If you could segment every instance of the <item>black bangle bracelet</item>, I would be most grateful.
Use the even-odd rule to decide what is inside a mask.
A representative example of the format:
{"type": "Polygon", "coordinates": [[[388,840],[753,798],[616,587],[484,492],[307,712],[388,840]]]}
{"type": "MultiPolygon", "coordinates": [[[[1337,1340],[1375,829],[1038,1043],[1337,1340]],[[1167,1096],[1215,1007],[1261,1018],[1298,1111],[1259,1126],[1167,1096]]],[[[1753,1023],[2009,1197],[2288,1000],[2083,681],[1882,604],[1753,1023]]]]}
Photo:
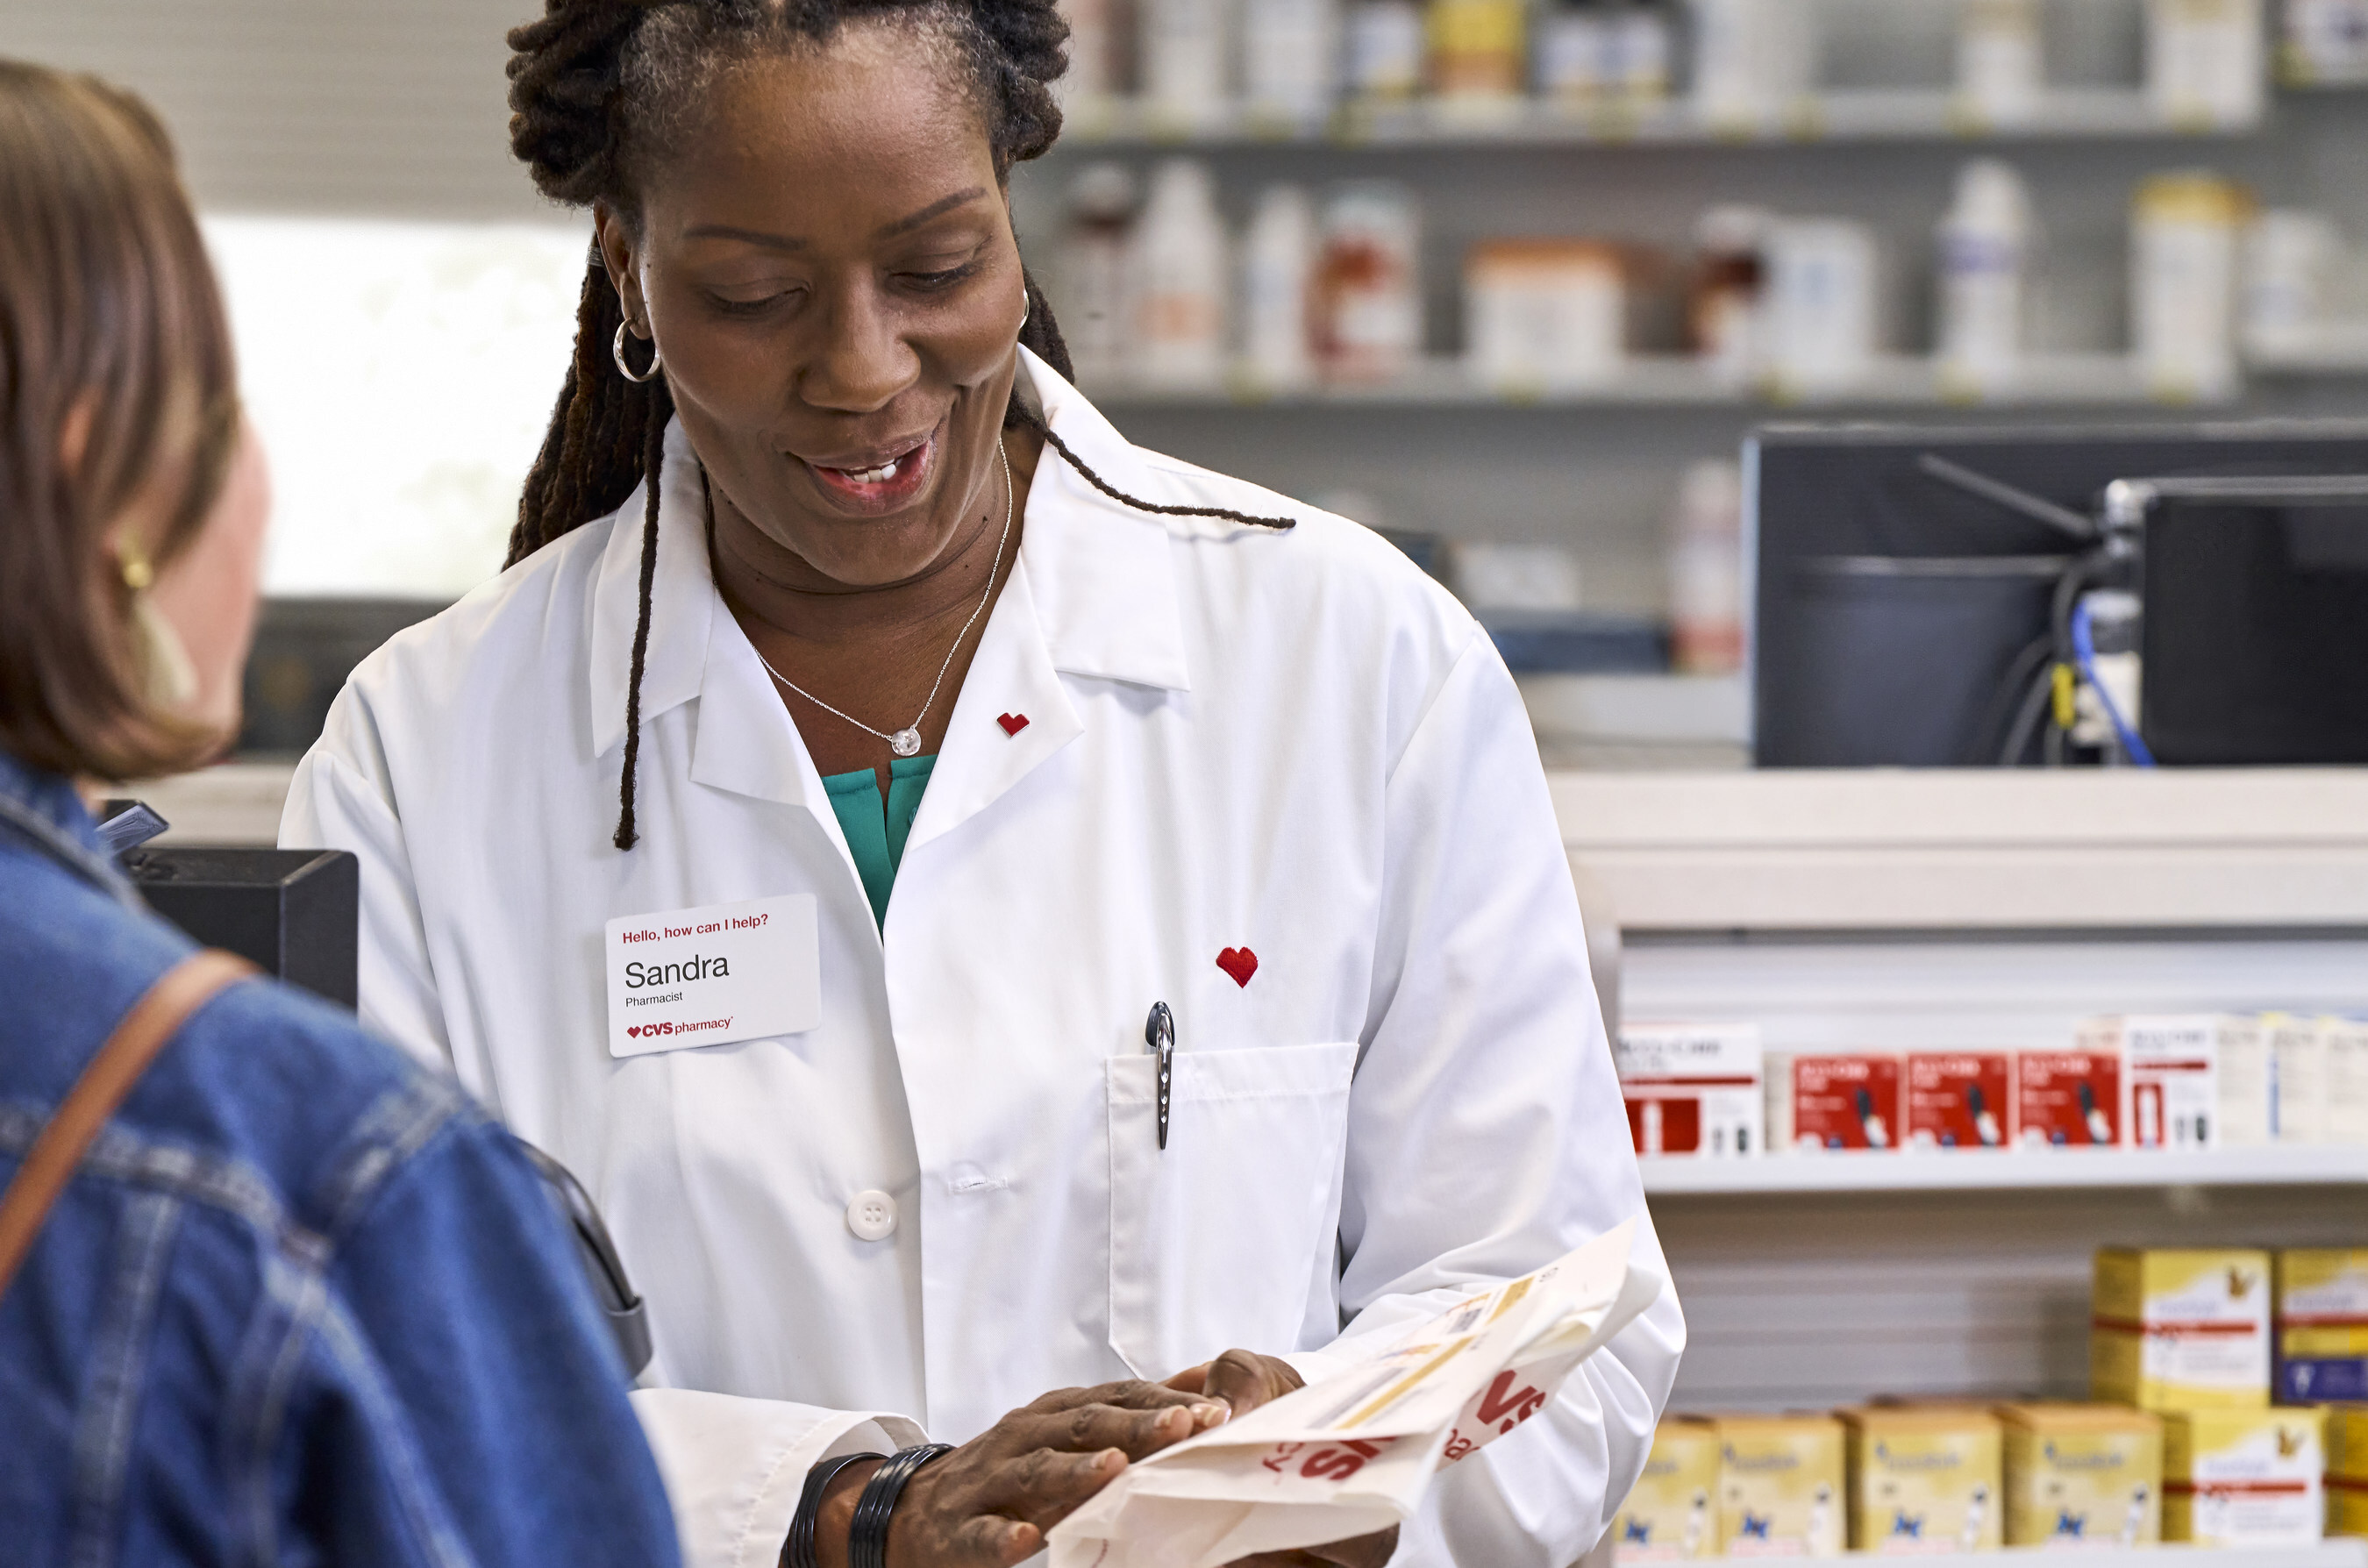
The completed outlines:
{"type": "Polygon", "coordinates": [[[850,1568],[886,1568],[888,1529],[894,1508],[907,1483],[924,1465],[952,1450],[951,1445],[928,1444],[902,1449],[880,1467],[868,1481],[857,1505],[849,1533],[848,1552],[850,1568]]]}
{"type": "Polygon", "coordinates": [[[830,1483],[843,1471],[855,1463],[885,1459],[882,1454],[868,1452],[836,1457],[818,1462],[809,1470],[792,1521],[779,1559],[780,1568],[819,1568],[814,1535],[820,1509],[830,1483]]]}

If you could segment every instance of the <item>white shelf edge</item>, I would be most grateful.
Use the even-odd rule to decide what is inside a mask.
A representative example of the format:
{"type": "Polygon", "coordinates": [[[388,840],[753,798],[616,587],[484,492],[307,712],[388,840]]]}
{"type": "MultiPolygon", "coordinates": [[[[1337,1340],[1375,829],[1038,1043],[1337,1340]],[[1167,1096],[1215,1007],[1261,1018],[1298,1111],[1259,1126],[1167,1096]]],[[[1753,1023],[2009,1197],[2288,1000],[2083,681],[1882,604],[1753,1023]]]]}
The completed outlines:
{"type": "Polygon", "coordinates": [[[1127,378],[1089,378],[1085,388],[1099,405],[1112,409],[1239,410],[1258,412],[1306,408],[1444,408],[1554,409],[1700,407],[1786,412],[1841,408],[1945,408],[1987,409],[2215,405],[2231,398],[2187,398],[2170,394],[2150,381],[2137,362],[2118,355],[2033,355],[2011,387],[1981,391],[1950,384],[1931,359],[1902,356],[1879,358],[1861,377],[1830,386],[1772,390],[1725,381],[1702,363],[1684,356],[1634,356],[1608,380],[1588,384],[1528,389],[1493,386],[1475,380],[1458,358],[1428,357],[1405,377],[1384,383],[1273,392],[1248,386],[1170,386],[1127,378]]]}
{"type": "Polygon", "coordinates": [[[1137,97],[1076,102],[1067,107],[1065,142],[1076,147],[1215,148],[1268,145],[1380,150],[1463,145],[1619,146],[1785,146],[1909,141],[1990,142],[2057,139],[2188,139],[2250,134],[2260,122],[2198,123],[2165,117],[2138,88],[2070,88],[2044,96],[2030,117],[2011,123],[1985,120],[1947,89],[1839,90],[1816,94],[1750,115],[1709,114],[1681,97],[1638,108],[1572,108],[1531,98],[1474,102],[1432,99],[1389,105],[1349,104],[1325,113],[1294,115],[1233,102],[1197,115],[1176,113],[1137,97]]]}
{"type": "Polygon", "coordinates": [[[1647,1196],[1728,1196],[2260,1186],[2368,1186],[2368,1146],[2305,1146],[2224,1151],[2203,1154],[2131,1151],[1978,1152],[1895,1153],[1776,1154],[1750,1160],[1649,1155],[1639,1160],[1647,1196]]]}
{"type": "Polygon", "coordinates": [[[2173,1544],[2076,1551],[2043,1548],[2011,1548],[1999,1554],[2013,1562],[2064,1563],[2080,1568],[2368,1568],[2368,1540],[2334,1538],[2306,1546],[2221,1548],[2173,1544]]]}

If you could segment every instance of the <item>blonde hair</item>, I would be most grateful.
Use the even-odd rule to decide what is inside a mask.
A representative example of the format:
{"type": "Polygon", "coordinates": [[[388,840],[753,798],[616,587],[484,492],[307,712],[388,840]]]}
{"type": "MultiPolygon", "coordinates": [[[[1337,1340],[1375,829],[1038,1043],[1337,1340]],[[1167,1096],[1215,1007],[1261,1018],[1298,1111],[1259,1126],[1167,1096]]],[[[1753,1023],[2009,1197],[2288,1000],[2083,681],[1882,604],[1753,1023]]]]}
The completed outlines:
{"type": "Polygon", "coordinates": [[[222,300],[163,125],[140,99],[98,80],[0,59],[0,749],[52,772],[118,779],[175,769],[199,762],[220,738],[157,709],[133,627],[133,589],[109,540],[134,506],[157,509],[162,530],[138,546],[152,569],[167,565],[200,530],[224,483],[239,431],[233,354],[222,300]],[[64,449],[70,422],[86,420],[87,436],[71,464],[64,449]]]}

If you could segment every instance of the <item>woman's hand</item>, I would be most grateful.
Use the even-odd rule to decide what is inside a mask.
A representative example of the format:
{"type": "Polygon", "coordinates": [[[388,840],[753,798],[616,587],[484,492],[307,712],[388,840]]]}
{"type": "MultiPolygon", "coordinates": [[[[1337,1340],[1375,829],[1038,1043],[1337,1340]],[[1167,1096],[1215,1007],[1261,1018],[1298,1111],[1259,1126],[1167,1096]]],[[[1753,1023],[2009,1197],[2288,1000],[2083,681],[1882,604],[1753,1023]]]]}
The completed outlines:
{"type": "MultiPolygon", "coordinates": [[[[1168,1380],[1168,1388],[1224,1401],[1235,1416],[1242,1415],[1305,1385],[1298,1371],[1285,1360],[1236,1348],[1168,1380]]],[[[1395,1525],[1383,1531],[1291,1552],[1267,1553],[1237,1560],[1227,1568],[1383,1568],[1396,1550],[1399,1532],[1395,1525]]]]}
{"type": "MultiPolygon", "coordinates": [[[[890,1568],[1008,1568],[1042,1550],[1045,1533],[1135,1460],[1221,1423],[1229,1414],[1225,1403],[1163,1384],[1132,1381],[1051,1392],[1003,1418],[980,1436],[928,1465],[909,1481],[895,1507],[887,1539],[890,1568]]],[[[857,1500],[876,1464],[851,1465],[832,1481],[816,1524],[817,1554],[825,1568],[845,1568],[848,1535],[857,1500]]]]}

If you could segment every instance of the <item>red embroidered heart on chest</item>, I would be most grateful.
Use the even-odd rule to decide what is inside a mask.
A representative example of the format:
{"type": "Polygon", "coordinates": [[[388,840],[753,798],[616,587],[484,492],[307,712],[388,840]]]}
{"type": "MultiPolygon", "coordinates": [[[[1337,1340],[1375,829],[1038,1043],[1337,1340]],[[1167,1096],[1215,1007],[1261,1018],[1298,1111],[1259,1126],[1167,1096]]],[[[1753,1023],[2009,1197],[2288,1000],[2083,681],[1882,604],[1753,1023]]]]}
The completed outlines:
{"type": "Polygon", "coordinates": [[[1023,714],[1004,713],[998,717],[997,722],[1008,735],[1015,735],[1029,725],[1030,720],[1023,714]]]}
{"type": "Polygon", "coordinates": [[[1228,948],[1221,951],[1216,960],[1217,965],[1234,980],[1238,986],[1246,987],[1259,965],[1256,954],[1247,948],[1228,948]]]}

